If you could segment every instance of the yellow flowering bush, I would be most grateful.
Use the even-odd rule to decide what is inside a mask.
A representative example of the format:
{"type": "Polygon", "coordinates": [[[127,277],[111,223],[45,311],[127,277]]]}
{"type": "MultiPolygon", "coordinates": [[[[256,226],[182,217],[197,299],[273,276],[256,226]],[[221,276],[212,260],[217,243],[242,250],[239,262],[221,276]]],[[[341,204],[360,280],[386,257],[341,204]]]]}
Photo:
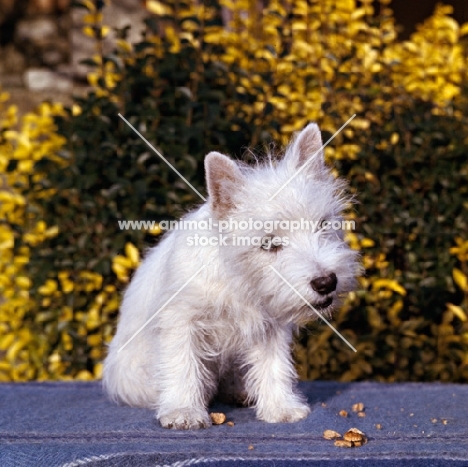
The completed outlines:
{"type": "MultiPolygon", "coordinates": [[[[455,305],[451,303],[447,303],[448,311],[452,313],[452,315],[464,322],[468,320],[468,240],[464,240],[459,237],[455,239],[456,246],[450,249],[450,253],[456,256],[460,264],[460,268],[455,267],[452,272],[454,282],[461,294],[460,305],[455,305]]],[[[463,339],[468,340],[468,334],[465,334],[463,339]]],[[[465,362],[468,362],[468,356],[465,356],[465,362]]]]}
{"type": "MultiPolygon", "coordinates": [[[[109,339],[113,332],[108,317],[118,309],[119,296],[115,285],[103,285],[103,276],[88,270],[76,271],[59,270],[43,281],[31,268],[31,251],[39,251],[46,241],[54,240],[60,232],[58,225],[49,226],[43,219],[44,214],[40,202],[57,192],[56,188],[41,186],[36,191],[29,188],[42,183],[44,175],[40,169],[40,162],[47,158],[62,168],[70,163],[59,154],[66,141],[58,134],[54,118],[63,114],[63,107],[59,104],[44,103],[33,113],[27,114],[18,122],[16,107],[10,106],[0,109],[2,116],[0,131],[0,170],[1,176],[0,197],[1,218],[5,221],[0,225],[0,338],[0,381],[67,378],[89,379],[100,376],[101,368],[99,362],[103,357],[103,334],[109,339]],[[72,331],[88,342],[90,350],[88,357],[96,361],[92,372],[82,369],[70,371],[74,362],[69,356],[73,350],[72,331]],[[81,312],[73,306],[81,300],[86,305],[81,312]],[[38,295],[33,299],[30,292],[35,289],[38,295]],[[90,297],[91,292],[96,292],[95,297],[90,297]],[[92,333],[98,328],[102,333],[92,333]]],[[[8,99],[4,92],[0,97],[3,103],[8,99]]]]}
{"type": "Polygon", "coordinates": [[[95,54],[86,61],[91,92],[68,107],[46,102],[19,121],[14,108],[0,94],[0,209],[3,221],[0,226],[0,380],[99,378],[106,345],[111,340],[122,290],[140,261],[140,253],[160,232],[120,230],[118,220],[160,220],[178,217],[199,200],[118,116],[121,112],[199,191],[203,191],[203,156],[213,149],[250,159],[247,146],[264,153],[274,142],[284,144],[309,121],[318,121],[326,142],[340,130],[324,151],[337,174],[347,177],[359,203],[348,214],[358,227],[347,235],[352,247],[361,250],[366,273],[333,322],[358,351],[355,355],[325,326],[313,325],[299,337],[295,352],[301,378],[464,381],[468,380],[468,345],[466,243],[467,150],[468,106],[466,37],[468,25],[458,25],[451,17],[451,7],[440,5],[407,41],[399,42],[389,0],[327,0],[258,2],[223,0],[207,2],[147,0],[147,29],[140,43],[129,44],[125,28],[112,31],[103,23],[103,2],[84,0],[75,2],[84,9],[84,33],[96,40],[95,54]],[[115,51],[104,53],[104,38],[115,40],[115,51]]]}
{"type": "Polygon", "coordinates": [[[6,93],[0,93],[0,100],[0,152],[0,217],[3,221],[0,227],[0,381],[30,379],[38,376],[36,363],[40,362],[50,350],[45,336],[33,332],[29,318],[30,311],[34,305],[30,297],[32,282],[28,269],[30,247],[38,245],[47,237],[53,237],[57,232],[56,227],[49,227],[42,221],[37,221],[37,212],[31,210],[23,191],[29,185],[29,178],[35,176],[32,171],[34,163],[50,150],[54,151],[63,144],[63,139],[55,134],[51,114],[58,109],[45,104],[41,105],[37,113],[28,115],[21,121],[20,130],[14,130],[18,124],[17,109],[13,106],[4,107],[8,97],[6,93]]]}

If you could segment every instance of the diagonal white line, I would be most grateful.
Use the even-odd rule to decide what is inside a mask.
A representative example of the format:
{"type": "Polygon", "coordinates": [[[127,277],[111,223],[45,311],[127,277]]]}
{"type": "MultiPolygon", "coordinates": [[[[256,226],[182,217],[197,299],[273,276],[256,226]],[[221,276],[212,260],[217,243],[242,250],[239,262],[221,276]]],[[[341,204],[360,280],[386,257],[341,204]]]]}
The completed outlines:
{"type": "Polygon", "coordinates": [[[293,285],[289,283],[286,278],[284,278],[271,264],[270,267],[289,287],[316,313],[318,317],[328,325],[354,352],[358,351],[347,341],[345,337],[324,318],[306,299],[299,293],[293,285]]]}
{"type": "Polygon", "coordinates": [[[172,165],[169,162],[151,143],[139,132],[119,113],[118,116],[131,128],[164,162],[188,184],[199,196],[202,200],[206,202],[206,198],[198,192],[194,186],[188,182],[185,177],[183,177],[181,173],[172,165]]]}
{"type": "Polygon", "coordinates": [[[141,332],[157,315],[163,308],[167,305],[187,286],[206,266],[205,264],[181,286],[162,306],[142,325],[132,336],[125,344],[118,349],[117,354],[121,351],[141,332]]]}
{"type": "Polygon", "coordinates": [[[302,165],[282,186],[270,197],[268,201],[272,201],[276,197],[279,192],[283,190],[285,186],[291,182],[302,170],[304,170],[307,165],[312,161],[314,157],[328,145],[349,123],[353,119],[357,116],[354,113],[335,133],[325,144],[309,158],[307,162],[302,165]]]}

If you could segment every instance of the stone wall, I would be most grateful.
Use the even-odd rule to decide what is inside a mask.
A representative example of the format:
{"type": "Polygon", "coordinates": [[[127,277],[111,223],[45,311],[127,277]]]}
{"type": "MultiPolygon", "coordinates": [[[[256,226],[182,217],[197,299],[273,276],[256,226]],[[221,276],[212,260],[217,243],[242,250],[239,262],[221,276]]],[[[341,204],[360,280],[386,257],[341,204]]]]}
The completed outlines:
{"type": "MultiPolygon", "coordinates": [[[[44,99],[57,99],[68,102],[73,92],[86,92],[86,67],[80,64],[81,59],[90,57],[94,52],[94,41],[82,33],[82,17],[86,10],[71,7],[71,0],[0,0],[0,85],[11,94],[13,102],[19,106],[21,111],[30,110],[44,99]]],[[[146,14],[143,3],[138,0],[113,0],[110,6],[104,8],[104,23],[112,27],[131,26],[129,37],[133,41],[139,39],[143,25],[143,20],[146,14]]],[[[112,48],[112,33],[106,41],[106,48],[112,48]]]]}

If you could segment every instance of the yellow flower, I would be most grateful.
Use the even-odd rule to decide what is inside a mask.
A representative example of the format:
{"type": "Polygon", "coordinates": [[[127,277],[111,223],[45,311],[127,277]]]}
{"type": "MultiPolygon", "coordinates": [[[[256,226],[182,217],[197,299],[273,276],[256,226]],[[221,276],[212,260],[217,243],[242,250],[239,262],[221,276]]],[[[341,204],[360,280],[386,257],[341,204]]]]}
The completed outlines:
{"type": "Polygon", "coordinates": [[[46,280],[45,284],[38,288],[38,292],[42,295],[48,296],[53,294],[58,288],[57,283],[55,280],[49,279],[47,280],[46,280]]]}
{"type": "Polygon", "coordinates": [[[407,292],[406,291],[396,280],[390,279],[376,279],[378,280],[374,281],[372,286],[374,290],[385,288],[387,288],[404,296],[405,296],[407,292]]]}
{"type": "Polygon", "coordinates": [[[450,311],[462,321],[467,321],[467,316],[464,310],[459,306],[448,303],[447,306],[448,310],[450,311]]]}
{"type": "Polygon", "coordinates": [[[453,277],[456,284],[460,287],[462,291],[467,291],[468,293],[468,279],[466,275],[460,270],[458,268],[454,268],[453,271],[453,277]]]}
{"type": "Polygon", "coordinates": [[[125,252],[126,256],[130,259],[132,268],[133,267],[137,267],[138,266],[140,262],[140,258],[138,250],[134,245],[128,242],[125,246],[125,252]]]}

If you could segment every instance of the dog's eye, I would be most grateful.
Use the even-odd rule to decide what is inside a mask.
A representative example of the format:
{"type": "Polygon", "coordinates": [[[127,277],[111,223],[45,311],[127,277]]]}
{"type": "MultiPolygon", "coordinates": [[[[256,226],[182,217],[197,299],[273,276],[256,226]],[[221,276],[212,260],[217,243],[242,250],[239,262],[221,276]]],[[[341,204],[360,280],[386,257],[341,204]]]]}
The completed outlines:
{"type": "Polygon", "coordinates": [[[282,240],[280,237],[272,236],[274,235],[270,235],[262,238],[261,248],[264,250],[271,252],[275,252],[281,249],[283,245],[282,244],[282,240]]]}
{"type": "Polygon", "coordinates": [[[327,230],[330,228],[331,222],[328,218],[325,218],[321,219],[318,226],[318,230],[327,230]]]}

